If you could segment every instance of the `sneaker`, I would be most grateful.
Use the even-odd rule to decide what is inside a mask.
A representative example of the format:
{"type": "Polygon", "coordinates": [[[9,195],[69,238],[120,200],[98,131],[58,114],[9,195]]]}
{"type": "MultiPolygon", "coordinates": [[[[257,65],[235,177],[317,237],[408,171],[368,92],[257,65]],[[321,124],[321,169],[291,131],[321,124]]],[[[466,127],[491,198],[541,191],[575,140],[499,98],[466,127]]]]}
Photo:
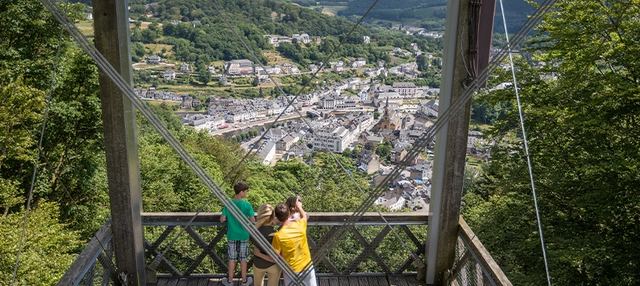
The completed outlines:
{"type": "Polygon", "coordinates": [[[234,284],[233,282],[229,282],[227,278],[225,278],[221,281],[224,286],[233,286],[234,284]]]}
{"type": "Polygon", "coordinates": [[[251,277],[247,277],[247,281],[246,282],[242,282],[241,285],[244,286],[248,286],[252,284],[253,282],[253,278],[251,277]]]}

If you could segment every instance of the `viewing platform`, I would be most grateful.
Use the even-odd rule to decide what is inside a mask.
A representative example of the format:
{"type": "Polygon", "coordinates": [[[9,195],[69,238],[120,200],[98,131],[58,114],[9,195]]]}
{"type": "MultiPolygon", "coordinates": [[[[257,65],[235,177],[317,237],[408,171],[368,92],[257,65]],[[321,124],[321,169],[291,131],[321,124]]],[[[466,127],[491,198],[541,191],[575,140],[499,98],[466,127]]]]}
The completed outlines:
{"type": "MultiPolygon", "coordinates": [[[[384,219],[377,213],[366,213],[353,225],[337,240],[323,254],[316,257],[317,249],[323,246],[343,225],[353,213],[310,212],[308,238],[318,277],[318,285],[327,286],[368,285],[426,285],[420,267],[425,260],[425,244],[429,217],[427,212],[384,213],[384,219]]],[[[143,213],[144,242],[147,271],[147,285],[192,285],[197,286],[220,285],[227,272],[226,255],[226,225],[219,222],[220,213],[200,213],[187,228],[187,225],[196,213],[143,213]],[[160,263],[155,267],[151,263],[157,258],[160,263]]],[[[448,271],[446,285],[511,285],[507,278],[463,220],[461,218],[454,267],[448,271]]],[[[113,281],[120,279],[115,268],[112,244],[111,222],[107,221],[71,266],[58,285],[111,285],[113,281]]],[[[241,285],[238,272],[234,285],[241,285]]],[[[250,259],[249,264],[249,277],[252,273],[250,259]]]]}

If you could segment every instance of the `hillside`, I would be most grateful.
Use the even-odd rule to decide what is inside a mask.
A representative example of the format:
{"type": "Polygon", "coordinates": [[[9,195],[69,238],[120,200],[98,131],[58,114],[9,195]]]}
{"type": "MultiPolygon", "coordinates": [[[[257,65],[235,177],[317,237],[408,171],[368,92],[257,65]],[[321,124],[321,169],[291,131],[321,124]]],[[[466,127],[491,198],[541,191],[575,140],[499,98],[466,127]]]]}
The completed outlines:
{"type": "MultiPolygon", "coordinates": [[[[132,27],[132,42],[140,42],[144,44],[159,44],[172,46],[166,52],[173,52],[176,60],[188,62],[208,62],[220,60],[226,61],[245,58],[252,59],[250,54],[211,5],[199,1],[187,0],[161,1],[154,5],[132,4],[130,10],[132,19],[136,21],[136,27],[132,27]],[[149,23],[146,28],[138,23],[149,23]]],[[[245,1],[221,1],[217,4],[224,16],[239,34],[245,37],[247,45],[266,63],[267,58],[262,56],[263,51],[276,50],[265,35],[278,35],[290,37],[295,34],[308,34],[311,41],[305,44],[295,43],[284,48],[295,48],[297,52],[287,51],[280,51],[288,58],[302,67],[323,60],[335,49],[354,24],[341,17],[333,17],[294,5],[274,1],[243,0],[245,1]]],[[[398,46],[407,49],[412,41],[418,43],[423,51],[438,51],[440,45],[431,43],[426,39],[411,37],[399,33],[373,32],[368,28],[360,26],[354,30],[341,49],[336,52],[336,58],[349,57],[363,57],[372,62],[385,58],[379,49],[371,49],[364,46],[364,36],[371,36],[373,47],[384,46],[398,46]]],[[[138,57],[144,56],[144,50],[134,50],[138,57]]]]}
{"type": "MultiPolygon", "coordinates": [[[[446,6],[446,0],[435,0],[431,1],[409,0],[400,1],[392,0],[380,0],[376,6],[367,16],[366,21],[370,23],[375,23],[383,25],[397,25],[402,24],[420,27],[431,30],[443,30],[446,6]]],[[[318,2],[306,0],[285,0],[285,2],[293,2],[303,6],[321,10],[328,14],[334,14],[345,17],[351,20],[363,15],[373,1],[341,0],[325,0],[318,2]]],[[[524,0],[504,0],[504,6],[509,30],[515,32],[523,25],[528,16],[536,10],[524,0]]],[[[495,32],[502,32],[503,28],[498,6],[496,14],[495,32]]],[[[537,4],[543,2],[537,0],[537,4]]]]}

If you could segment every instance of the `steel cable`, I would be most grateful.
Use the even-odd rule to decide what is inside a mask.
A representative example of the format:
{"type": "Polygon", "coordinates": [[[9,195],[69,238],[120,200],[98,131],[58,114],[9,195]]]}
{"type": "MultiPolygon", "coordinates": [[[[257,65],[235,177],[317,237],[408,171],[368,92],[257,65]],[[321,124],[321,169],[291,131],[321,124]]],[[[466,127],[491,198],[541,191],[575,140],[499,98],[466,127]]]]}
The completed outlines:
{"type": "Polygon", "coordinates": [[[124,81],[121,76],[84,36],[75,25],[59,8],[52,0],[40,0],[43,4],[78,43],[94,60],[103,73],[109,77],[113,82],[151,124],[201,180],[215,195],[230,212],[250,234],[260,246],[266,248],[271,256],[275,257],[276,262],[285,272],[293,274],[292,270],[281,257],[269,249],[270,244],[231,201],[219,185],[211,178],[203,167],[198,163],[169,131],[154,112],[136,96],[131,86],[124,81]]]}

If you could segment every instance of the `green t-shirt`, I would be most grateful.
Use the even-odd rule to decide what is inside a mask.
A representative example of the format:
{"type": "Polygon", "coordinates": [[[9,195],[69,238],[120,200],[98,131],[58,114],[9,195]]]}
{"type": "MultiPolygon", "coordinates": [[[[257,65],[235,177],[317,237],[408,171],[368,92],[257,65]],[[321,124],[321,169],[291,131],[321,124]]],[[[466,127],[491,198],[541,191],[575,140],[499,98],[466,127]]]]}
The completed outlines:
{"type": "MultiPolygon", "coordinates": [[[[222,212],[222,215],[226,217],[228,223],[227,226],[227,240],[248,240],[250,236],[247,230],[245,230],[242,226],[225,207],[222,212]]],[[[255,216],[254,211],[251,205],[247,202],[243,200],[231,200],[240,210],[245,216],[249,218],[255,216]]]]}

